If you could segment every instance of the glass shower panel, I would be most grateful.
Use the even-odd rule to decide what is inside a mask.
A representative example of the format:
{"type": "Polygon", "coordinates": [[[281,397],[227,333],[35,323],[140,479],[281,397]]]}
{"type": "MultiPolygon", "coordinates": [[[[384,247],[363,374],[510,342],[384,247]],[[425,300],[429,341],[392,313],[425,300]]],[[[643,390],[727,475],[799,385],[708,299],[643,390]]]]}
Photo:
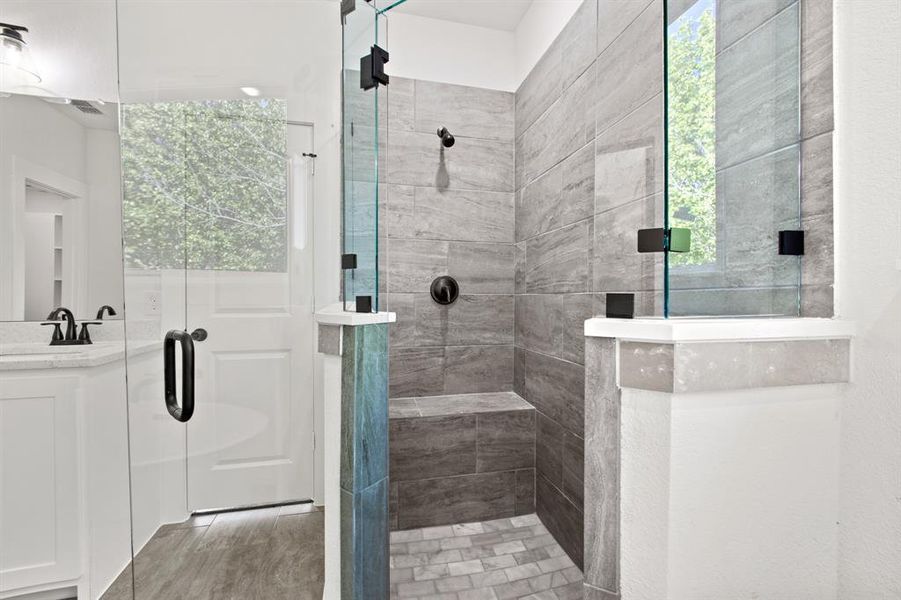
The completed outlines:
{"type": "Polygon", "coordinates": [[[373,45],[387,51],[387,17],[369,3],[357,2],[355,10],[346,15],[343,31],[343,161],[344,167],[342,241],[344,254],[347,260],[355,261],[343,269],[343,296],[345,311],[366,311],[367,297],[370,312],[379,311],[380,295],[385,289],[386,283],[380,273],[380,246],[384,247],[384,240],[379,239],[379,205],[386,203],[385,176],[385,164],[380,164],[380,157],[384,163],[387,146],[387,87],[379,85],[364,90],[361,85],[361,58],[371,54],[373,45]]]}
{"type": "Polygon", "coordinates": [[[667,316],[725,315],[799,315],[800,256],[779,255],[779,231],[800,229],[800,77],[799,72],[800,2],[787,0],[666,0],[666,190],[665,227],[691,230],[691,251],[667,253],[667,316]]]}
{"type": "MultiPolygon", "coordinates": [[[[128,398],[131,457],[133,562],[129,577],[135,598],[298,597],[322,586],[322,563],[300,561],[297,554],[321,550],[323,517],[309,502],[316,494],[313,373],[315,248],[314,131],[331,131],[333,108],[325,115],[323,98],[337,102],[338,24],[333,9],[314,3],[218,3],[213,16],[207,1],[130,0],[118,3],[122,108],[123,215],[126,261],[128,398]],[[298,34],[298,29],[329,31],[332,37],[298,34]],[[314,515],[308,520],[286,518],[301,513],[314,515]],[[166,32],[164,44],[149,32],[166,32]],[[239,43],[232,34],[243,30],[239,43]]],[[[328,140],[337,157],[337,132],[328,140]]],[[[336,164],[323,150],[324,164],[336,164]]]]}

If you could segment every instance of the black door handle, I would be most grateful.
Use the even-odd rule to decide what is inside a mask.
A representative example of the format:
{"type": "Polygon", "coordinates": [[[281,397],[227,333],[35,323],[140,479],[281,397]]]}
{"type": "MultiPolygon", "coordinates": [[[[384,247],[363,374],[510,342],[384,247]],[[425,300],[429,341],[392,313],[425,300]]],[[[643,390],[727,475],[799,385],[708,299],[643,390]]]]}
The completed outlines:
{"type": "Polygon", "coordinates": [[[164,390],[166,407],[171,416],[180,422],[186,422],[192,417],[194,410],[194,346],[192,337],[188,332],[180,330],[171,330],[164,337],[164,390]],[[182,353],[182,400],[180,407],[176,391],[175,356],[175,341],[180,341],[182,353]]]}

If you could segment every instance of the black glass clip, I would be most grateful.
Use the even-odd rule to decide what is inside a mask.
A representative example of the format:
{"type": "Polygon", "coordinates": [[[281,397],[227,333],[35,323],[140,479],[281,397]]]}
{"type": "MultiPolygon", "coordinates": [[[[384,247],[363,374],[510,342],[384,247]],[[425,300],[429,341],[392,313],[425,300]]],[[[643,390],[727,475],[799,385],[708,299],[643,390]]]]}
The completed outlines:
{"type": "Polygon", "coordinates": [[[352,253],[350,254],[342,254],[341,259],[341,269],[346,270],[357,269],[357,255],[352,253]]]}
{"type": "Polygon", "coordinates": [[[779,255],[805,255],[804,230],[783,230],[778,232],[778,251],[779,255]]]}
{"type": "Polygon", "coordinates": [[[665,252],[666,248],[666,237],[664,228],[656,228],[652,229],[642,229],[637,232],[637,249],[639,253],[646,253],[665,252]]]}
{"type": "Polygon", "coordinates": [[[362,90],[368,90],[376,87],[380,84],[389,85],[389,76],[385,73],[384,66],[389,60],[389,53],[385,50],[376,45],[372,45],[370,53],[360,58],[360,85],[362,90]]]}
{"type": "Polygon", "coordinates": [[[691,230],[684,228],[672,228],[668,229],[660,228],[646,229],[637,231],[637,249],[639,253],[672,252],[689,252],[691,244],[691,230]]]}
{"type": "Polygon", "coordinates": [[[606,318],[619,318],[630,319],[634,318],[634,294],[628,293],[606,293],[606,318]]]}
{"type": "Polygon", "coordinates": [[[372,296],[358,296],[355,298],[356,306],[356,313],[372,313],[372,296]]]}

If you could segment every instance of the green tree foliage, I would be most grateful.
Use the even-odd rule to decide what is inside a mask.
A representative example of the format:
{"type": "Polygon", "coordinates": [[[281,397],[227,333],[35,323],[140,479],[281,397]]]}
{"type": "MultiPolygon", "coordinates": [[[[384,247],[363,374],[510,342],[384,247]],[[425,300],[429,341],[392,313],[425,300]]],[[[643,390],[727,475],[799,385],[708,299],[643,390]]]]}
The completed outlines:
{"type": "Polygon", "coordinates": [[[280,100],[241,100],[124,104],[122,111],[123,218],[126,262],[128,267],[148,269],[173,268],[286,272],[287,212],[286,105],[280,100]]]}
{"type": "Polygon", "coordinates": [[[716,84],[715,77],[716,23],[712,8],[707,8],[695,18],[682,18],[672,25],[668,36],[669,154],[669,205],[671,226],[689,228],[692,232],[692,247],[690,253],[669,255],[673,265],[701,265],[716,262],[716,241],[715,100],[716,84]]]}

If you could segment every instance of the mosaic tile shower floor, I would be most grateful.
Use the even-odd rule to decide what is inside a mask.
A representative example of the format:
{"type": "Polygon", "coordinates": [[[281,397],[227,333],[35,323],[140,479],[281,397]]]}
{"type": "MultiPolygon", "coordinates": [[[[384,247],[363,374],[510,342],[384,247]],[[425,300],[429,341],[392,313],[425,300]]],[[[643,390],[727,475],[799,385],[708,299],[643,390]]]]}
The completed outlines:
{"type": "Polygon", "coordinates": [[[505,519],[392,532],[390,549],[391,599],[496,600],[519,599],[542,600],[569,600],[582,598],[582,574],[534,514],[505,519]]]}

